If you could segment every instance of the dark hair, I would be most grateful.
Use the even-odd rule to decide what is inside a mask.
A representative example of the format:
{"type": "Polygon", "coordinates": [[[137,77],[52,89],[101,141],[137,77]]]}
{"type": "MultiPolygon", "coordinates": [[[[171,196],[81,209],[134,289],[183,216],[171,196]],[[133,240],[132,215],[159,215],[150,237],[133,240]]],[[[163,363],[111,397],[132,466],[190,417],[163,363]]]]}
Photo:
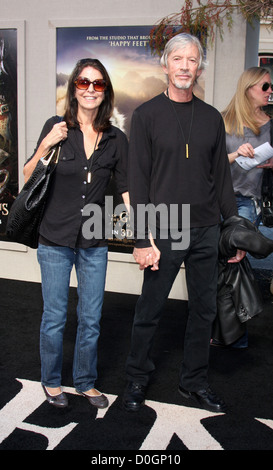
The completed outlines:
{"type": "Polygon", "coordinates": [[[79,123],[77,119],[78,103],[75,97],[75,81],[80,75],[82,70],[86,67],[93,67],[101,73],[107,85],[106,89],[104,92],[104,99],[99,108],[97,115],[93,124],[94,129],[100,132],[106,130],[110,125],[110,119],[113,111],[114,101],[114,93],[110,78],[104,66],[98,59],[86,58],[78,61],[69,78],[66,99],[64,119],[69,127],[79,127],[79,123]]]}

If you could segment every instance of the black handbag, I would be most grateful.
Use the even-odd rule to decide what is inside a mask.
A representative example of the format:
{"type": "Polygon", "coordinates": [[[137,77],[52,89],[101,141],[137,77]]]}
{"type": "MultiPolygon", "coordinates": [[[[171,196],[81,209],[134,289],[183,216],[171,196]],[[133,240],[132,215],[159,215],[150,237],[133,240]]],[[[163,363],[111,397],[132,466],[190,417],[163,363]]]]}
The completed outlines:
{"type": "Polygon", "coordinates": [[[273,226],[273,173],[272,169],[264,169],[263,174],[262,187],[261,191],[262,203],[262,209],[261,207],[262,215],[262,221],[263,225],[272,228],[273,226]]]}
{"type": "Polygon", "coordinates": [[[53,173],[58,162],[61,146],[61,142],[55,146],[43,157],[39,160],[32,174],[12,204],[8,217],[6,230],[6,234],[9,240],[15,242],[23,244],[32,248],[38,248],[39,230],[53,173]]]}

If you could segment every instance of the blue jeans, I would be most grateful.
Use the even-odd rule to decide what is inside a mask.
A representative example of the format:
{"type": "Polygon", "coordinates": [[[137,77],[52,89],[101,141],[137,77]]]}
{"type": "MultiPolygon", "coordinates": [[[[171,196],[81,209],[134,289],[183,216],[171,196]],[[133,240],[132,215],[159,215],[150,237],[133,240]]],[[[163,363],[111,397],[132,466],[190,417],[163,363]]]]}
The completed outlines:
{"type": "MultiPolygon", "coordinates": [[[[272,240],[273,238],[273,229],[262,225],[261,222],[261,211],[257,215],[256,207],[254,201],[250,198],[236,195],[237,206],[239,215],[249,220],[255,224],[258,228],[261,233],[266,237],[272,240]]],[[[269,274],[269,278],[272,277],[273,253],[266,258],[261,259],[253,257],[248,254],[248,257],[252,267],[256,269],[267,270],[269,274]]]]}
{"type": "Polygon", "coordinates": [[[241,195],[236,195],[236,201],[239,215],[249,220],[258,227],[261,220],[261,211],[257,209],[260,204],[260,202],[255,202],[252,198],[243,196],[241,195]]]}
{"type": "Polygon", "coordinates": [[[44,386],[57,387],[61,386],[63,335],[66,322],[69,288],[71,271],[75,263],[78,285],[78,300],[77,311],[78,323],[73,365],[73,380],[75,388],[81,393],[93,388],[97,375],[97,345],[100,332],[100,320],[104,294],[108,247],[99,247],[84,249],[73,249],[66,247],[38,245],[38,260],[41,268],[42,288],[44,307],[40,331],[41,381],[44,386]]]}

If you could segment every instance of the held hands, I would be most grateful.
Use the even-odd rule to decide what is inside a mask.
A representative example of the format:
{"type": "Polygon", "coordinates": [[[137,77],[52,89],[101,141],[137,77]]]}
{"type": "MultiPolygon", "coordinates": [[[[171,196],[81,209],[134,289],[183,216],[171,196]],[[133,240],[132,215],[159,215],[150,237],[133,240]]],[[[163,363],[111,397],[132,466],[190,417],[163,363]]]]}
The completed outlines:
{"type": "MultiPolygon", "coordinates": [[[[154,271],[159,270],[159,262],[161,254],[154,242],[154,241],[150,235],[151,247],[143,248],[134,248],[133,255],[136,261],[139,265],[139,270],[143,270],[151,265],[151,270],[154,271]]],[[[246,252],[238,249],[235,256],[229,259],[227,263],[238,263],[246,256],[246,252]]]]}
{"type": "Polygon", "coordinates": [[[159,262],[161,253],[160,252],[156,246],[153,239],[151,233],[150,236],[151,247],[143,248],[134,248],[133,255],[135,259],[135,260],[139,265],[139,269],[142,270],[150,266],[152,271],[160,270],[159,269],[159,262]]]}

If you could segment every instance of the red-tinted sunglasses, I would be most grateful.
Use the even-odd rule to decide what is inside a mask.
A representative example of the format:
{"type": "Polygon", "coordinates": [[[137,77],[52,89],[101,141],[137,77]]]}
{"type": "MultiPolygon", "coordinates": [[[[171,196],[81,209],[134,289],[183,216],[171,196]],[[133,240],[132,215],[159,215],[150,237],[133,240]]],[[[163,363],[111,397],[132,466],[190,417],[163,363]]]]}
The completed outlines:
{"type": "Polygon", "coordinates": [[[106,91],[107,85],[104,79],[99,79],[92,81],[91,81],[87,78],[78,78],[74,83],[77,88],[81,90],[86,90],[89,88],[90,84],[92,84],[95,91],[100,92],[106,91]]]}

